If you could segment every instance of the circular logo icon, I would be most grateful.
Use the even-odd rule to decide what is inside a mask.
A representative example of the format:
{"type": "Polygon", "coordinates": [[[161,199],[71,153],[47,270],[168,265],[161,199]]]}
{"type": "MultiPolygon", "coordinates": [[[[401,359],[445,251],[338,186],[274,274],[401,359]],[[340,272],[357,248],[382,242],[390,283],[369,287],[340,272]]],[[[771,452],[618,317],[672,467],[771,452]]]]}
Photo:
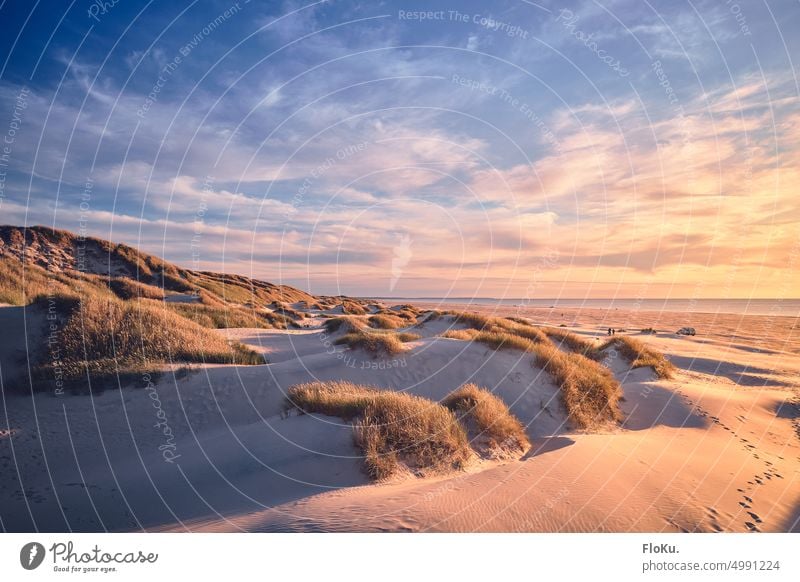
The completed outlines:
{"type": "Polygon", "coordinates": [[[20,562],[23,568],[27,570],[33,570],[40,566],[45,557],[45,549],[43,545],[37,542],[29,542],[23,546],[20,552],[20,562]]]}

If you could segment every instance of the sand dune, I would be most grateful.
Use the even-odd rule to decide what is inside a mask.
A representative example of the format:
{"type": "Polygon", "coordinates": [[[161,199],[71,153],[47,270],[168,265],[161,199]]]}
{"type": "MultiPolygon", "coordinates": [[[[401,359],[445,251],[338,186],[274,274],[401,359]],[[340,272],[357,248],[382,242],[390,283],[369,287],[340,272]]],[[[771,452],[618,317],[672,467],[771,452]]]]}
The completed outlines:
{"type": "MultiPolygon", "coordinates": [[[[149,386],[145,376],[138,385],[91,396],[4,396],[5,431],[0,436],[2,528],[12,530],[337,531],[796,531],[800,500],[800,432],[797,359],[779,355],[786,345],[751,345],[741,340],[705,335],[690,339],[667,334],[636,336],[664,351],[680,370],[672,380],[659,380],[649,368],[632,369],[622,357],[608,361],[625,392],[623,425],[593,433],[571,430],[553,381],[523,353],[510,350],[493,351],[485,345],[436,337],[452,323],[442,319],[414,329],[421,339],[405,344],[406,352],[383,358],[332,344],[336,334],[325,333],[315,315],[299,330],[230,329],[221,331],[264,354],[269,363],[261,366],[196,366],[187,376],[166,374],[149,386]],[[353,444],[351,425],[339,419],[317,415],[283,417],[281,413],[285,390],[295,383],[314,380],[343,380],[403,391],[438,400],[465,382],[478,383],[501,397],[526,427],[534,448],[518,462],[481,461],[461,472],[433,478],[406,478],[380,484],[369,483],[361,468],[361,453],[353,444]]],[[[572,329],[588,338],[601,338],[594,325],[572,329]]],[[[0,317],[13,318],[12,308],[0,308],[0,317]]]]}

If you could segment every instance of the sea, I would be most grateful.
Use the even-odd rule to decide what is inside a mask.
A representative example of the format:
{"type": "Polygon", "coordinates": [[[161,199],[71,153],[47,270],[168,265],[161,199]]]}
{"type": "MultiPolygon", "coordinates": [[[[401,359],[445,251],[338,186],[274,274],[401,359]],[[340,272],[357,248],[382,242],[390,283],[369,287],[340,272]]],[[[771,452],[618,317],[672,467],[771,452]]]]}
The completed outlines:
{"type": "Polygon", "coordinates": [[[681,299],[642,299],[620,298],[593,299],[537,298],[533,299],[519,298],[455,297],[440,298],[430,297],[373,297],[379,300],[395,304],[402,303],[470,304],[479,305],[494,305],[536,308],[576,308],[617,310],[639,310],[665,312],[719,313],[776,316],[800,317],[800,299],[681,299]]]}

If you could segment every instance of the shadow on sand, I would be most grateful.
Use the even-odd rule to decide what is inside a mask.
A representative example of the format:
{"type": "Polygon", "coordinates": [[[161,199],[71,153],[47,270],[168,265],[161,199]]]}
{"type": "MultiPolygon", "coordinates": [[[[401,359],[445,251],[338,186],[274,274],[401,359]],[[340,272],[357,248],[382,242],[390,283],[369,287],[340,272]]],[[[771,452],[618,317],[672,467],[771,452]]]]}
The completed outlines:
{"type": "Polygon", "coordinates": [[[573,445],[575,441],[567,437],[557,436],[533,439],[531,448],[521,460],[526,460],[540,455],[558,450],[565,447],[573,445]]]}

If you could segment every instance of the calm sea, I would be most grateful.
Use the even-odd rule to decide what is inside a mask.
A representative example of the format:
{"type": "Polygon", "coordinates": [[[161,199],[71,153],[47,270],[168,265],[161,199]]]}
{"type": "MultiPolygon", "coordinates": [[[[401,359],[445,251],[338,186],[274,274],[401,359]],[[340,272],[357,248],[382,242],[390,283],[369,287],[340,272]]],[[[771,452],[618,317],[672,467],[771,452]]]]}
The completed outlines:
{"type": "Polygon", "coordinates": [[[800,317],[800,299],[647,299],[641,300],[631,299],[509,299],[457,297],[445,298],[419,297],[417,298],[376,298],[385,302],[398,303],[411,303],[415,302],[426,303],[496,305],[522,306],[536,308],[583,308],[660,311],[674,312],[720,313],[800,317]]]}

